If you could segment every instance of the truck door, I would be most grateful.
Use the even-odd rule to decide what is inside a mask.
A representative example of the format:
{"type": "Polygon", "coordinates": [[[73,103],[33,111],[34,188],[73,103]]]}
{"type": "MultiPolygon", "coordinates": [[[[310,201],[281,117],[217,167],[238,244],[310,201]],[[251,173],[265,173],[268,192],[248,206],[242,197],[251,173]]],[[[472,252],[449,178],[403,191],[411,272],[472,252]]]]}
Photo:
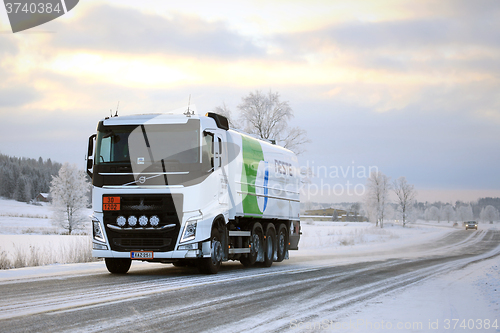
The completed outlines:
{"type": "Polygon", "coordinates": [[[227,151],[223,135],[217,132],[214,136],[214,170],[219,174],[218,187],[218,194],[219,204],[227,205],[228,201],[228,192],[227,161],[227,151]]]}

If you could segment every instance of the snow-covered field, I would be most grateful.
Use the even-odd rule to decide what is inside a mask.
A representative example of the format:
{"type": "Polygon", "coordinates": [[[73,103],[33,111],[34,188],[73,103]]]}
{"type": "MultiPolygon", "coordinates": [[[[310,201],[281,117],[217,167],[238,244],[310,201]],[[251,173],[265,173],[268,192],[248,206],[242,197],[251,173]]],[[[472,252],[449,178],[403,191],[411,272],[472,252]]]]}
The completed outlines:
{"type": "MultiPolygon", "coordinates": [[[[74,235],[64,235],[65,230],[52,224],[52,209],[47,203],[40,206],[20,202],[13,200],[0,199],[0,268],[12,267],[35,266],[57,263],[70,263],[90,260],[91,242],[89,235],[90,231],[90,218],[87,226],[74,235]]],[[[90,210],[86,210],[85,214],[90,215],[90,210]]]]}

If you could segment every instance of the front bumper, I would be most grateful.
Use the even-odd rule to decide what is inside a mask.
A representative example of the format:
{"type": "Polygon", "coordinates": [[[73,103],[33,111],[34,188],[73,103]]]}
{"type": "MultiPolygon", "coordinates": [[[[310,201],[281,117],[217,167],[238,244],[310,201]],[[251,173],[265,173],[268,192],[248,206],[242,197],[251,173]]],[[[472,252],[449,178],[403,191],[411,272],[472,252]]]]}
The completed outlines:
{"type": "MultiPolygon", "coordinates": [[[[105,227],[102,221],[102,214],[96,212],[92,217],[94,227],[92,256],[99,258],[131,258],[131,251],[149,251],[153,252],[153,259],[147,259],[145,260],[164,262],[174,261],[177,259],[187,259],[206,258],[211,256],[210,240],[209,240],[211,229],[211,219],[199,220],[196,230],[196,236],[194,239],[180,243],[185,225],[189,217],[186,217],[186,221],[183,221],[182,226],[172,241],[173,245],[169,246],[168,250],[155,248],[150,248],[142,246],[129,246],[118,250],[114,247],[110,246],[110,241],[116,242],[116,239],[110,237],[109,228],[105,227]]],[[[116,237],[113,233],[111,236],[116,237]]]]}
{"type": "MultiPolygon", "coordinates": [[[[194,259],[198,258],[209,257],[210,253],[204,256],[201,250],[197,249],[195,250],[177,250],[166,252],[153,252],[153,259],[145,259],[148,261],[154,261],[165,262],[174,261],[177,259],[194,259]]],[[[121,252],[109,250],[92,250],[92,256],[99,258],[131,258],[130,252],[121,252]]],[[[140,258],[136,260],[141,260],[140,258]]]]}

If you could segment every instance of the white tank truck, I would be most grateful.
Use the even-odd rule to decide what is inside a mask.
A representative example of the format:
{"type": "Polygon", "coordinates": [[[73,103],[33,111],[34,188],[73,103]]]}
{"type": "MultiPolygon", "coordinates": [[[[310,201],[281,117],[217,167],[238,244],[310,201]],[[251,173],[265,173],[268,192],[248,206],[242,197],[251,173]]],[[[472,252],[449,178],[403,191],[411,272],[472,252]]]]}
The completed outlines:
{"type": "Polygon", "coordinates": [[[93,257],[104,258],[109,273],[124,274],[129,270],[132,260],[171,263],[178,266],[196,264],[203,273],[217,274],[222,261],[238,260],[245,266],[258,264],[267,267],[288,258],[288,250],[297,250],[300,236],[299,203],[299,169],[296,155],[289,150],[230,129],[226,117],[210,112],[204,116],[192,115],[155,114],[104,118],[98,123],[97,133],[89,137],[87,171],[92,180],[93,257]]]}

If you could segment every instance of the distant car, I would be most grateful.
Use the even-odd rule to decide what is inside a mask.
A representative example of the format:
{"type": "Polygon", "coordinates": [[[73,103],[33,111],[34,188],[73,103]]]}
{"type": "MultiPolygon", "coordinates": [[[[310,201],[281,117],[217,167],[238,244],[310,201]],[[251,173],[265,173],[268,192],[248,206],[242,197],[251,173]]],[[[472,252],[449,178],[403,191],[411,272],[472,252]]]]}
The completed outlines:
{"type": "Polygon", "coordinates": [[[465,222],[465,228],[466,230],[470,229],[473,229],[477,230],[478,226],[478,225],[477,221],[469,221],[465,222]]]}

